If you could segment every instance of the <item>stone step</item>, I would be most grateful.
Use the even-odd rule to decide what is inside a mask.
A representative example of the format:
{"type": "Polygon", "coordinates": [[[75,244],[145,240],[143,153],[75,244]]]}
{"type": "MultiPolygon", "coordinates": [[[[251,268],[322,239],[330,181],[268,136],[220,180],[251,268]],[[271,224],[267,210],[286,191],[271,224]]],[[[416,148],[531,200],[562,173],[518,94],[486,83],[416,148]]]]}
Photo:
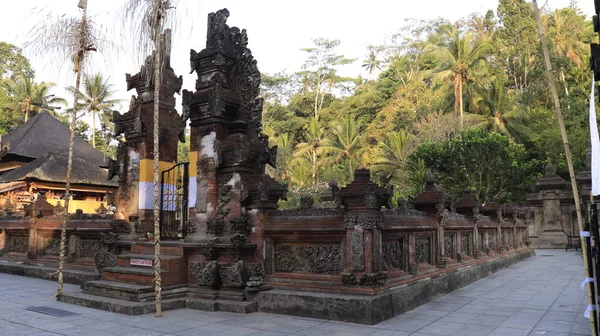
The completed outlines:
{"type": "MultiPolygon", "coordinates": [[[[117,313],[129,315],[141,315],[155,312],[155,304],[153,301],[149,302],[135,302],[107,297],[87,294],[80,292],[66,292],[57,297],[58,301],[107,311],[117,313]]],[[[244,302],[219,300],[210,300],[190,298],[175,298],[162,300],[162,311],[185,308],[212,311],[221,311],[245,314],[255,312],[259,309],[256,302],[242,301],[244,302]]]]}
{"type": "MultiPolygon", "coordinates": [[[[152,264],[150,262],[150,266],[142,265],[131,265],[131,259],[137,259],[152,262],[154,259],[154,254],[132,254],[130,253],[128,254],[117,255],[117,266],[125,267],[146,268],[153,268],[152,264]]],[[[170,255],[160,255],[161,267],[167,270],[171,269],[175,264],[183,262],[182,256],[170,255]]]]}
{"type": "MultiPolygon", "coordinates": [[[[154,268],[145,268],[117,266],[112,267],[103,268],[101,280],[110,281],[133,284],[150,286],[154,286],[154,268]]],[[[161,269],[162,286],[168,286],[186,283],[186,279],[187,273],[182,272],[181,267],[176,267],[169,270],[165,269],[161,269]]],[[[184,264],[181,262],[176,265],[180,266],[184,264]]]]}
{"type": "MultiPolygon", "coordinates": [[[[98,281],[90,281],[81,286],[82,290],[82,293],[136,302],[146,302],[153,301],[155,297],[154,287],[152,286],[131,284],[127,283],[100,280],[98,281]]],[[[184,285],[177,285],[173,286],[162,286],[162,295],[163,299],[169,299],[188,296],[188,288],[184,285]]]]}

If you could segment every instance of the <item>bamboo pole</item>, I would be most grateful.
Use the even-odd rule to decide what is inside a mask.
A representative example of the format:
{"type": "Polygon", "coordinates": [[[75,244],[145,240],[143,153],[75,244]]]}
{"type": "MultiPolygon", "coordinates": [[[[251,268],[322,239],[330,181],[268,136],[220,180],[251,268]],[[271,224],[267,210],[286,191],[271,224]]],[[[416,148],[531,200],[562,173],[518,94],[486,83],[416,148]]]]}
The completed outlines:
{"type": "MultiPolygon", "coordinates": [[[[552,65],[550,59],[543,26],[541,21],[539,9],[537,4],[537,0],[533,0],[533,6],[535,19],[537,24],[546,66],[546,73],[548,78],[548,82],[554,103],[557,117],[563,141],[565,154],[567,161],[569,172],[573,196],[576,209],[578,224],[580,232],[584,231],[584,226],[578,190],[576,182],[568,138],[562,115],[560,103],[553,75],[552,65]]],[[[580,237],[581,241],[583,260],[586,277],[591,277],[588,265],[587,246],[585,237],[580,237]]],[[[587,288],[588,304],[595,305],[594,299],[592,293],[592,283],[588,283],[587,288]]],[[[595,312],[590,315],[590,323],[593,336],[597,336],[595,321],[595,312]]]]}

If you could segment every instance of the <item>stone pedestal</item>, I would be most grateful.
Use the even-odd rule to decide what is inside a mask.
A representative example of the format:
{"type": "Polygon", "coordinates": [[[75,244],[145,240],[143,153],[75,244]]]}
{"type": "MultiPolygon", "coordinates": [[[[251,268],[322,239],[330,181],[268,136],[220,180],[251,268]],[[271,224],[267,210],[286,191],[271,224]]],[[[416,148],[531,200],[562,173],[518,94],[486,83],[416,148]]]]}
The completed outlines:
{"type": "Polygon", "coordinates": [[[571,208],[574,202],[572,193],[567,190],[566,181],[555,173],[555,169],[551,163],[548,163],[545,170],[545,175],[536,182],[536,194],[531,194],[527,197],[529,204],[534,207],[534,224],[529,226],[529,233],[532,248],[565,248],[568,242],[568,235],[574,235],[571,208]]]}

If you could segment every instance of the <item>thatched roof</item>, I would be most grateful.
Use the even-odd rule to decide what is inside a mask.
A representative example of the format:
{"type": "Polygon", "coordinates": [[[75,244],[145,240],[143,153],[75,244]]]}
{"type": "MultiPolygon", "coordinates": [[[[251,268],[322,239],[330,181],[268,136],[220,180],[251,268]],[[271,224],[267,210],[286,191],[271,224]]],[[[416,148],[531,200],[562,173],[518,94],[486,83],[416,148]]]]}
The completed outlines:
{"type": "MultiPolygon", "coordinates": [[[[47,153],[41,157],[7,173],[0,175],[0,183],[30,180],[31,181],[41,181],[48,182],[65,183],[68,158],[66,155],[62,155],[51,153],[47,153]]],[[[74,158],[73,161],[71,183],[76,184],[114,187],[118,187],[118,182],[114,180],[107,180],[108,175],[107,171],[87,161],[80,158],[74,158]]]]}
{"type": "MultiPolygon", "coordinates": [[[[6,154],[35,159],[42,157],[47,153],[55,153],[61,155],[68,155],[68,149],[70,132],[69,128],[57,119],[46,113],[40,113],[32,118],[27,122],[20,125],[8,134],[2,137],[2,141],[10,143],[10,148],[6,154]]],[[[81,158],[94,165],[106,167],[107,160],[102,153],[94,148],[84,140],[75,135],[74,150],[74,157],[81,158]]]]}

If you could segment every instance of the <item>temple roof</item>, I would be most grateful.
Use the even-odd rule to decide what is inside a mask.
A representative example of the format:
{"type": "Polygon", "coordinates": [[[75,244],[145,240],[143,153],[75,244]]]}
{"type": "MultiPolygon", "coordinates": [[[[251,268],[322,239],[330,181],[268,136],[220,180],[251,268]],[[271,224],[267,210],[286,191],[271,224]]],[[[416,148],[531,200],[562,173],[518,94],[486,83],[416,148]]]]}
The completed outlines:
{"type": "MultiPolygon", "coordinates": [[[[0,176],[0,183],[14,182],[16,181],[33,180],[49,182],[65,183],[68,157],[65,155],[60,155],[52,153],[47,153],[41,157],[22,166],[6,173],[0,176]]],[[[71,183],[76,184],[93,185],[111,187],[118,187],[118,182],[114,180],[107,180],[108,175],[107,171],[87,161],[80,158],[73,158],[72,175],[71,183]]]]}
{"type": "MultiPolygon", "coordinates": [[[[8,134],[2,137],[2,142],[9,142],[10,148],[6,154],[35,159],[39,158],[48,153],[55,153],[61,155],[68,155],[70,130],[69,127],[47,113],[40,113],[32,118],[27,122],[18,126],[8,134]]],[[[82,159],[96,166],[106,167],[107,158],[99,151],[94,148],[80,137],[75,136],[74,149],[74,157],[82,159]]]]}

